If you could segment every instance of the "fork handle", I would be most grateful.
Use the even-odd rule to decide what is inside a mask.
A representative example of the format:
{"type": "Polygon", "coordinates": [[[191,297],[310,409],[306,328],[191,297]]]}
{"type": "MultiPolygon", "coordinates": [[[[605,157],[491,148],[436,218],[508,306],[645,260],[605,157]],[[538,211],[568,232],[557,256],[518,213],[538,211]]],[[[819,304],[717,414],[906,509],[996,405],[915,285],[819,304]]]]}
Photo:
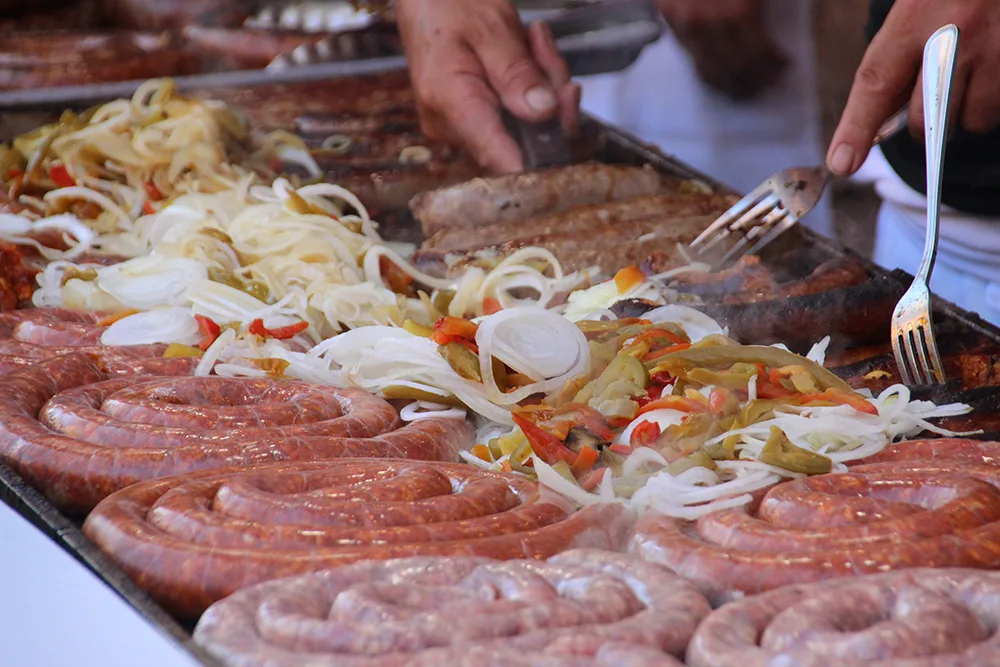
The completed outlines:
{"type": "Polygon", "coordinates": [[[941,178],[945,152],[945,145],[951,85],[954,72],[959,39],[959,29],[954,25],[947,25],[933,34],[925,46],[923,68],[923,86],[927,183],[927,223],[924,252],[916,277],[918,281],[927,282],[933,269],[938,242],[938,231],[941,200],[941,178]]]}
{"type": "Polygon", "coordinates": [[[908,126],[909,117],[908,108],[904,107],[891,117],[880,127],[873,140],[872,147],[876,146],[885,140],[895,135],[908,126]]]}

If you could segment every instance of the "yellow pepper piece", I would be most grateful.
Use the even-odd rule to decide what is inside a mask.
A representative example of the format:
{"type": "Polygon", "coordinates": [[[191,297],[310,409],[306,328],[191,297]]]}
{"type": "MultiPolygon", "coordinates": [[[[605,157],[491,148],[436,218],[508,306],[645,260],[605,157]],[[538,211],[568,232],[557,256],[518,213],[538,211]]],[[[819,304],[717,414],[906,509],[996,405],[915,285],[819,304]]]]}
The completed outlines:
{"type": "Polygon", "coordinates": [[[163,355],[164,358],[200,357],[205,353],[200,348],[174,343],[168,345],[163,355]]]}

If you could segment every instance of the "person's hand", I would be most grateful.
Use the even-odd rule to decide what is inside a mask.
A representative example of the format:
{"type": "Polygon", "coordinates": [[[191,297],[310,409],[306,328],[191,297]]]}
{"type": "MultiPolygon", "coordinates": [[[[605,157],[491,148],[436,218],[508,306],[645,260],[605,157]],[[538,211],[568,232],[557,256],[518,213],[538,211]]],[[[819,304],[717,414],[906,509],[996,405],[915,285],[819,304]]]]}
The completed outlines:
{"type": "Polygon", "coordinates": [[[659,8],[679,42],[690,54],[699,77],[709,86],[735,99],[750,99],[778,80],[788,65],[788,58],[771,36],[766,23],[766,0],[658,0],[659,8]]]}
{"type": "Polygon", "coordinates": [[[528,121],[544,121],[559,113],[565,130],[573,135],[578,122],[580,87],[571,82],[568,68],[557,50],[550,30],[543,24],[532,25],[526,36],[517,12],[509,0],[397,0],[397,19],[420,112],[422,129],[428,137],[462,143],[484,167],[496,172],[514,172],[524,168],[518,146],[508,134],[499,114],[501,104],[514,115],[528,121]]]}
{"type": "Polygon", "coordinates": [[[996,78],[1000,60],[1000,3],[995,0],[897,0],[869,47],[858,70],[846,107],[831,144],[827,159],[828,167],[836,174],[847,176],[857,171],[865,160],[880,125],[909,100],[909,120],[911,133],[917,138],[923,134],[923,105],[921,71],[924,45],[934,32],[947,24],[956,24],[960,30],[959,50],[952,85],[949,118],[967,132],[978,133],[989,131],[1000,123],[1000,90],[996,78]]]}

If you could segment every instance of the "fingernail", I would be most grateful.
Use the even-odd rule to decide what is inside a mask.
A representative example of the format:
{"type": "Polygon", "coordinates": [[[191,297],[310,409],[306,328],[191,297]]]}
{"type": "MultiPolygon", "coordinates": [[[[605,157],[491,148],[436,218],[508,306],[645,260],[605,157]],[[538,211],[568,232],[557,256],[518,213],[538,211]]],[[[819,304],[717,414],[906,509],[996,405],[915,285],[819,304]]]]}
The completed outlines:
{"type": "Polygon", "coordinates": [[[524,98],[526,103],[532,111],[543,112],[551,110],[557,105],[557,101],[553,92],[545,87],[540,86],[530,89],[526,94],[524,98]]]}
{"type": "Polygon", "coordinates": [[[849,173],[852,169],[855,155],[855,150],[850,144],[843,143],[836,148],[828,160],[828,165],[831,171],[841,175],[849,173]]]}

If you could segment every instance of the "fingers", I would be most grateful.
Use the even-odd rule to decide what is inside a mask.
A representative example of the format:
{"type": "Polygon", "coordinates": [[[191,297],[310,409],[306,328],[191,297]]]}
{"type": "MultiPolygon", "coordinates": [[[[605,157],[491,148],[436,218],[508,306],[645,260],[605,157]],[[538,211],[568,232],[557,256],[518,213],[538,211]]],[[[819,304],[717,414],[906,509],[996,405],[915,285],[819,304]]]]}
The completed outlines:
{"type": "MultiPolygon", "coordinates": [[[[556,91],[536,63],[516,12],[508,6],[509,11],[480,18],[478,34],[470,36],[469,43],[479,58],[488,79],[504,106],[516,116],[528,121],[540,121],[549,119],[557,112],[558,102],[556,91]]],[[[552,58],[552,54],[546,54],[550,59],[548,65],[556,70],[560,69],[552,58]]],[[[568,80],[568,72],[564,72],[564,78],[568,80]]]]}
{"type": "Polygon", "coordinates": [[[533,55],[556,94],[560,121],[566,135],[575,136],[579,126],[579,109],[581,94],[580,85],[572,83],[568,65],[559,53],[550,27],[543,22],[535,22],[529,29],[529,44],[533,55]]]}
{"type": "Polygon", "coordinates": [[[954,100],[963,100],[959,111],[959,122],[962,128],[972,133],[985,133],[995,128],[1000,120],[1000,92],[996,82],[997,70],[984,67],[980,67],[971,72],[966,80],[964,99],[953,92],[952,96],[954,100]]]}
{"type": "Polygon", "coordinates": [[[892,22],[890,18],[872,41],[857,72],[846,107],[828,152],[827,163],[831,171],[842,176],[852,175],[866,159],[873,140],[881,124],[899,108],[911,91],[922,61],[923,39],[908,30],[908,24],[903,21],[892,22]]]}

